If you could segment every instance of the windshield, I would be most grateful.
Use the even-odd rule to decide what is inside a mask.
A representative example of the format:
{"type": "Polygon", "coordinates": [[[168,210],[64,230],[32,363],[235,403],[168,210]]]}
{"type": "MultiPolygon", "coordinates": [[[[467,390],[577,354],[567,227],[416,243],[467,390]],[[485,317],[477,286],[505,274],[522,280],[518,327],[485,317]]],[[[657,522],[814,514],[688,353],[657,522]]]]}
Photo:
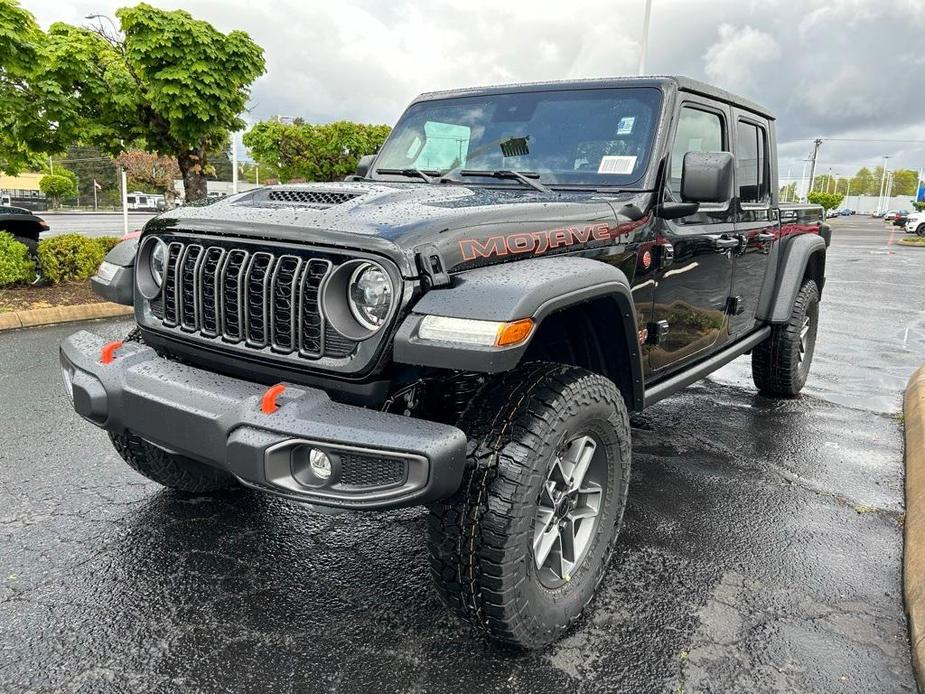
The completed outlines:
{"type": "MultiPolygon", "coordinates": [[[[375,169],[418,169],[434,175],[462,169],[473,171],[512,170],[539,173],[540,180],[550,184],[628,187],[639,181],[646,169],[661,102],[661,91],[655,88],[608,88],[485,95],[419,102],[409,107],[393,130],[375,162],[375,169]]],[[[507,181],[480,178],[465,180],[488,184],[511,183],[507,181]]],[[[395,178],[391,175],[378,173],[375,178],[395,178]]]]}

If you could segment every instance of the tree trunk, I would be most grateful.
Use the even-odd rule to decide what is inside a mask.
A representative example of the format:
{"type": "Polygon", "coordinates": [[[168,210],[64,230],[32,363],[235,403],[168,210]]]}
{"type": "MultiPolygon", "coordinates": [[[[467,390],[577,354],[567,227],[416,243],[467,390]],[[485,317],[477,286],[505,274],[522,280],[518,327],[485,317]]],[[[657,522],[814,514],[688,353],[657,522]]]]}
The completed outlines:
{"type": "Polygon", "coordinates": [[[207,199],[207,181],[204,171],[204,147],[199,147],[179,154],[177,158],[184,185],[185,201],[190,202],[207,199]]]}

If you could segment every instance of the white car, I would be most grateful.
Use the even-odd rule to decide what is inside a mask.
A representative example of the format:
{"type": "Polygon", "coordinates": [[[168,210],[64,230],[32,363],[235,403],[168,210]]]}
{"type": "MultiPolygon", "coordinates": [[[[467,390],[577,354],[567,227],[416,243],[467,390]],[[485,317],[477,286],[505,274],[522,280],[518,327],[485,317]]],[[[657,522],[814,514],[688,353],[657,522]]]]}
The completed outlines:
{"type": "Polygon", "coordinates": [[[925,211],[920,211],[908,215],[905,226],[905,231],[908,233],[915,233],[920,236],[925,236],[925,211]]]}

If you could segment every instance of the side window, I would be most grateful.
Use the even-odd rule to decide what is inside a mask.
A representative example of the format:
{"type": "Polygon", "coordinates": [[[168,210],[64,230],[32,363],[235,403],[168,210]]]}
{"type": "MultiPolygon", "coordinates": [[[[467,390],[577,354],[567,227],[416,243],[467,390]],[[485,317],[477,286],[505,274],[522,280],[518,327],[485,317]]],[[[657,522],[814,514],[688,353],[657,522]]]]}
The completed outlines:
{"type": "Polygon", "coordinates": [[[765,129],[752,123],[740,121],[737,124],[736,163],[739,197],[741,203],[761,203],[770,197],[767,136],[765,129]]]}
{"type": "Polygon", "coordinates": [[[722,118],[719,114],[703,110],[690,106],[682,106],[679,116],[676,133],[671,155],[671,165],[670,188],[674,198],[680,199],[681,178],[684,156],[687,152],[694,151],[711,152],[724,151],[722,118]]]}

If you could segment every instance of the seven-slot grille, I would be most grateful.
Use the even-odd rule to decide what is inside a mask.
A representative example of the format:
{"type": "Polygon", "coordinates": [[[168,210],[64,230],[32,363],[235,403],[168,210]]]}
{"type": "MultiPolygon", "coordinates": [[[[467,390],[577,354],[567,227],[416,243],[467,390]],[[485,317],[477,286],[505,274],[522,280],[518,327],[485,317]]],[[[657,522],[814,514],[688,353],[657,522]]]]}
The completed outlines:
{"type": "Polygon", "coordinates": [[[279,354],[291,354],[310,359],[347,356],[354,350],[352,341],[342,339],[327,326],[320,305],[320,287],[333,266],[331,260],[260,249],[230,248],[208,243],[171,241],[168,245],[161,303],[156,311],[164,326],[255,349],[269,348],[279,354]]]}

